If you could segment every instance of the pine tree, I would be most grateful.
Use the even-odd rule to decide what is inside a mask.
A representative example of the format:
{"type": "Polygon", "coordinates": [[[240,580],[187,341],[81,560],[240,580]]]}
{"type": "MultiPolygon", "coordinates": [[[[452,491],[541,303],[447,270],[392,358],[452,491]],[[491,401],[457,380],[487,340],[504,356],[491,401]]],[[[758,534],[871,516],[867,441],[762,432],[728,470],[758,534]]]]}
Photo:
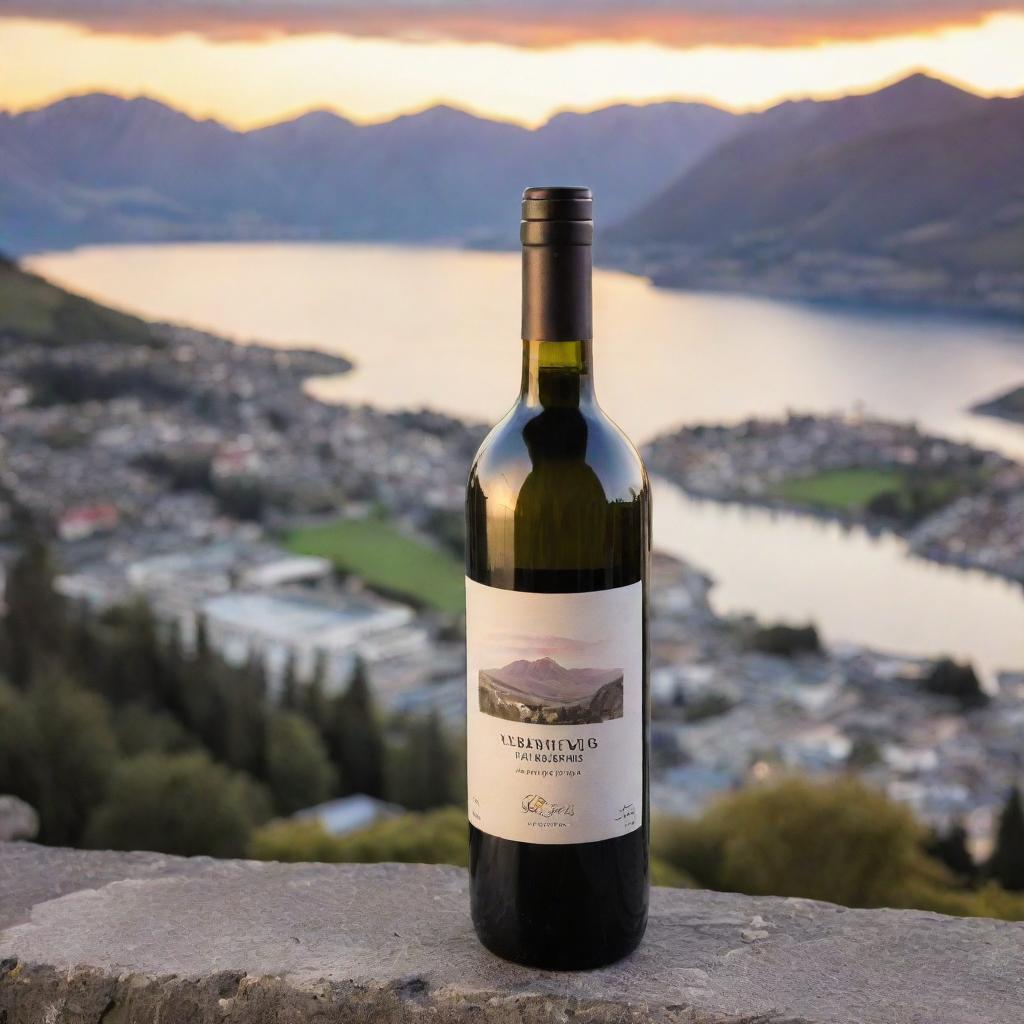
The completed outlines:
{"type": "Polygon", "coordinates": [[[1011,790],[999,820],[995,848],[988,865],[989,874],[1006,889],[1014,891],[1024,891],[1024,807],[1019,786],[1015,785],[1011,790]]]}
{"type": "Polygon", "coordinates": [[[326,801],[335,788],[336,774],[320,737],[311,724],[302,715],[287,711],[275,711],[270,714],[268,725],[266,779],[277,813],[286,814],[326,801]]]}
{"type": "Polygon", "coordinates": [[[163,704],[164,708],[184,724],[188,724],[186,695],[188,683],[188,657],[184,649],[180,621],[174,618],[167,631],[162,650],[163,672],[164,685],[163,704]]]}
{"type": "Polygon", "coordinates": [[[208,626],[205,616],[201,614],[196,617],[195,625],[194,648],[194,655],[197,662],[202,663],[210,658],[212,650],[209,638],[208,626]]]}
{"type": "Polygon", "coordinates": [[[105,640],[106,654],[102,668],[91,678],[83,677],[86,683],[100,692],[115,704],[133,700],[157,707],[164,706],[166,683],[164,677],[165,666],[157,621],[149,605],[141,601],[118,609],[109,618],[109,626],[105,640]]]}
{"type": "Polygon", "coordinates": [[[25,696],[27,742],[34,776],[34,793],[26,797],[40,815],[40,841],[61,845],[75,845],[79,842],[90,811],[105,795],[108,778],[118,761],[117,745],[109,720],[109,705],[98,695],[81,688],[75,680],[56,672],[49,672],[43,677],[37,677],[25,696]]]}
{"type": "Polygon", "coordinates": [[[297,711],[300,707],[300,691],[296,661],[294,650],[289,650],[282,678],[280,704],[281,709],[289,711],[297,711]]]}
{"type": "Polygon", "coordinates": [[[4,641],[3,646],[4,668],[10,680],[19,687],[25,688],[34,676],[58,664],[66,649],[68,634],[67,607],[64,599],[55,589],[55,568],[49,549],[41,539],[33,536],[11,566],[7,576],[4,595],[6,614],[3,621],[4,641]]]}
{"type": "Polygon", "coordinates": [[[439,717],[434,711],[427,716],[415,718],[409,727],[404,745],[395,759],[395,769],[392,789],[394,799],[411,810],[426,810],[453,804],[456,799],[453,785],[452,758],[439,717]]]}
{"type": "Polygon", "coordinates": [[[977,869],[967,845],[967,831],[961,822],[954,822],[947,831],[940,833],[936,832],[926,845],[926,852],[949,868],[960,880],[971,881],[976,877],[977,869]]]}
{"type": "Polygon", "coordinates": [[[374,708],[365,663],[357,655],[348,689],[332,701],[333,714],[328,739],[328,744],[345,793],[360,793],[380,798],[384,792],[384,747],[383,738],[374,708]]]}
{"type": "Polygon", "coordinates": [[[301,696],[299,701],[301,709],[305,715],[318,730],[330,748],[333,729],[333,719],[330,704],[327,698],[326,691],[327,662],[325,653],[320,649],[316,654],[313,674],[306,686],[300,689],[301,696]]]}
{"type": "Polygon", "coordinates": [[[74,675],[88,685],[94,685],[95,681],[104,679],[109,663],[109,654],[104,639],[99,630],[94,612],[83,602],[69,610],[68,623],[68,635],[66,651],[66,664],[73,667],[74,675]]]}
{"type": "Polygon", "coordinates": [[[201,739],[202,743],[218,758],[223,757],[222,733],[225,710],[222,699],[221,670],[224,666],[211,647],[205,617],[197,616],[192,646],[181,666],[181,698],[184,724],[201,739]]]}
{"type": "Polygon", "coordinates": [[[246,664],[240,667],[230,665],[220,658],[216,659],[216,678],[224,713],[221,725],[221,741],[219,745],[222,759],[233,768],[244,770],[257,778],[263,778],[265,773],[267,732],[266,727],[267,710],[265,699],[266,682],[262,659],[257,653],[252,652],[246,664]]]}

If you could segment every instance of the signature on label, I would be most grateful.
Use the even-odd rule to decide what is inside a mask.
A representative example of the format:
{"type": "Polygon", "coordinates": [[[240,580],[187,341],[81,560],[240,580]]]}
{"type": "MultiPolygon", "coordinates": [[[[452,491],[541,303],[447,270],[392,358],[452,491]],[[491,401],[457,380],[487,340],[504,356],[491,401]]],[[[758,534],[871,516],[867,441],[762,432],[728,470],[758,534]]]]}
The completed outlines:
{"type": "Polygon", "coordinates": [[[523,798],[522,805],[523,813],[536,815],[544,818],[561,817],[573,817],[575,813],[574,805],[570,803],[560,803],[548,801],[545,797],[538,794],[529,794],[523,798]]]}
{"type": "Polygon", "coordinates": [[[630,829],[636,826],[636,812],[634,803],[628,803],[620,808],[614,820],[621,822],[624,829],[630,829]]]}

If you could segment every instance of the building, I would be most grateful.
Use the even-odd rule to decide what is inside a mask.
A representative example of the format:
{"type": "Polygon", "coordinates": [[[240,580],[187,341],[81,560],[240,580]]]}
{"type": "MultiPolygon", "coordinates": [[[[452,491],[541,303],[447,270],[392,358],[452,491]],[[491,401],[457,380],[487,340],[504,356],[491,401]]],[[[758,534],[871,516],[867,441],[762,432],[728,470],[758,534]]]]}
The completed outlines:
{"type": "Polygon", "coordinates": [[[233,591],[205,599],[197,610],[204,621],[210,643],[230,661],[241,664],[254,655],[263,659],[272,689],[281,679],[291,658],[300,677],[310,678],[322,658],[323,681],[328,692],[347,686],[357,655],[372,661],[373,650],[391,647],[426,651],[429,638],[426,630],[417,624],[412,608],[367,596],[306,590],[296,587],[257,591],[233,591]]]}
{"type": "Polygon", "coordinates": [[[329,578],[332,572],[331,561],[320,557],[294,555],[266,543],[243,540],[227,540],[200,547],[138,560],[129,565],[126,570],[127,581],[135,588],[146,592],[169,589],[197,591],[205,594],[222,593],[234,589],[259,589],[298,583],[313,583],[329,578]]]}
{"type": "MultiPolygon", "coordinates": [[[[382,674],[390,678],[404,662],[421,666],[428,662],[429,632],[410,607],[363,592],[354,592],[332,584],[333,567],[326,558],[295,555],[258,540],[236,537],[227,540],[140,558],[134,552],[112,564],[110,557],[58,579],[59,590],[67,596],[101,609],[142,596],[162,621],[178,623],[186,644],[194,640],[197,621],[202,619],[210,644],[232,663],[242,664],[252,657],[263,659],[272,693],[280,684],[290,660],[300,678],[309,679],[319,666],[327,692],[347,687],[357,655],[372,666],[389,666],[382,674]]],[[[420,678],[397,685],[402,690],[419,684],[420,678]]]]}
{"type": "Polygon", "coordinates": [[[65,511],[58,521],[57,528],[60,539],[66,541],[81,540],[103,532],[110,532],[117,528],[119,517],[118,509],[112,503],[75,506],[65,511]]]}

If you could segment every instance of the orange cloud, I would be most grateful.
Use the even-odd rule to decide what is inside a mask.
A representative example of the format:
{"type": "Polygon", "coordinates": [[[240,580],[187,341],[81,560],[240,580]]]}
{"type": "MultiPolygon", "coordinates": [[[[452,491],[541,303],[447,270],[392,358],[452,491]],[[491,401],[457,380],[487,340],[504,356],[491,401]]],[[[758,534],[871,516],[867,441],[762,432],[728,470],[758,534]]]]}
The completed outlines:
{"type": "Polygon", "coordinates": [[[145,0],[0,0],[0,14],[61,20],[102,32],[166,35],[189,31],[214,39],[257,39],[331,31],[353,36],[419,40],[440,39],[542,48],[598,40],[657,42],[668,46],[725,45],[793,46],[829,41],[869,39],[956,25],[974,24],[995,11],[1024,10],[1024,2],[989,0],[905,0],[897,5],[886,0],[723,0],[643,1],[635,4],[620,0],[563,0],[559,3],[504,0],[481,0],[472,7],[455,0],[201,0],[185,5],[153,5],[145,0]]]}

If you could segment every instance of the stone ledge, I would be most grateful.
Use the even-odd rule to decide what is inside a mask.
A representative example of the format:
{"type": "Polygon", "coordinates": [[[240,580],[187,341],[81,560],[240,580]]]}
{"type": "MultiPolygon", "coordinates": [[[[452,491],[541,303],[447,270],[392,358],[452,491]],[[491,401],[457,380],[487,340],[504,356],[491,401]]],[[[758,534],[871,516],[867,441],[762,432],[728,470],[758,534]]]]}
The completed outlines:
{"type": "Polygon", "coordinates": [[[655,889],[648,935],[639,952],[612,968],[580,974],[538,972],[501,962],[477,945],[468,917],[465,872],[455,868],[414,865],[295,865],[63,850],[0,842],[0,1021],[4,1024],[203,1024],[214,1021],[241,1024],[441,1022],[685,1022],[689,1024],[1020,1024],[1024,1018],[1024,925],[906,911],[856,911],[816,902],[682,890],[655,889]]]}

